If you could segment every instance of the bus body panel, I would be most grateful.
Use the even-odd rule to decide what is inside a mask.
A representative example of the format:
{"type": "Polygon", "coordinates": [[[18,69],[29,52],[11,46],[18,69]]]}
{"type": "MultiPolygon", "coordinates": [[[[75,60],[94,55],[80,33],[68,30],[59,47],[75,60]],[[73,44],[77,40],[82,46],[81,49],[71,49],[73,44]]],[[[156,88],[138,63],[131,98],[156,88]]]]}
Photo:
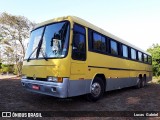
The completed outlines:
{"type": "Polygon", "coordinates": [[[91,52],[89,51],[88,55],[88,59],[89,67],[90,71],[87,71],[87,79],[94,78],[95,74],[104,74],[106,78],[106,88],[105,90],[107,91],[124,88],[125,87],[135,86],[137,84],[139,76],[141,73],[142,75],[146,74],[146,78],[147,82],[151,80],[152,80],[152,71],[151,66],[148,66],[147,64],[129,60],[116,57],[104,55],[102,54],[91,52]]]}
{"type": "Polygon", "coordinates": [[[70,75],[70,60],[67,56],[66,58],[60,59],[49,59],[48,61],[42,60],[31,60],[30,62],[24,61],[23,64],[22,74],[24,74],[30,77],[31,77],[35,74],[37,74],[37,78],[39,76],[41,78],[46,78],[48,76],[52,76],[65,77],[69,77],[70,75]],[[67,66],[69,67],[66,67],[67,66]]]}
{"type": "Polygon", "coordinates": [[[68,97],[68,90],[67,92],[68,86],[68,78],[63,78],[63,83],[56,83],[52,82],[36,80],[32,81],[34,80],[23,79],[21,80],[22,84],[23,87],[30,91],[43,94],[57,97],[61,98],[65,98],[68,97]],[[34,89],[31,87],[35,86],[35,85],[39,87],[39,89],[34,89]]]}

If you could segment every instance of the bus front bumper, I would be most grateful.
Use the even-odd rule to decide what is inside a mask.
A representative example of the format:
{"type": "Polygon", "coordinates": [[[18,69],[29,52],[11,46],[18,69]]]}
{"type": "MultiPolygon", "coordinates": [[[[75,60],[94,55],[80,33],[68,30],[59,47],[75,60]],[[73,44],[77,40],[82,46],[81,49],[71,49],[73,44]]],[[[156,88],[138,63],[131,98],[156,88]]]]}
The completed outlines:
{"type": "Polygon", "coordinates": [[[28,90],[34,92],[38,93],[52,96],[61,98],[65,98],[68,97],[68,85],[69,79],[67,78],[63,78],[63,82],[61,83],[51,82],[45,81],[31,80],[25,79],[21,79],[22,86],[28,90]]]}

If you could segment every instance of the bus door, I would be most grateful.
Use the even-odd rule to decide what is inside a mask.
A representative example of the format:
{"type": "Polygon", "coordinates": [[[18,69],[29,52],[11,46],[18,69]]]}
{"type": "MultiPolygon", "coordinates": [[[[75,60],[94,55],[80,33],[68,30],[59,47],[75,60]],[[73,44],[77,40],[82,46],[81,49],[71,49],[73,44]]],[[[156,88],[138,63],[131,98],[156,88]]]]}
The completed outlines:
{"type": "Polygon", "coordinates": [[[71,58],[72,56],[71,63],[71,78],[69,88],[70,89],[69,92],[69,97],[71,94],[71,96],[84,94],[85,92],[86,82],[85,77],[87,68],[86,61],[86,32],[85,27],[82,26],[77,24],[74,24],[73,31],[72,49],[72,53],[71,58]]]}

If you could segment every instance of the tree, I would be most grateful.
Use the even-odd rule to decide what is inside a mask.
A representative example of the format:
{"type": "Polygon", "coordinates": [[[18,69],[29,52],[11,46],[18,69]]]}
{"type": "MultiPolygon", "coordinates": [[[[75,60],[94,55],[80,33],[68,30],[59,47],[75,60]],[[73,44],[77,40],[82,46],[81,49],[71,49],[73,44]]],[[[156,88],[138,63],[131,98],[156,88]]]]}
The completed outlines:
{"type": "Polygon", "coordinates": [[[152,61],[153,71],[153,75],[156,76],[160,76],[160,45],[158,44],[153,44],[152,47],[147,50],[150,54],[151,52],[152,57],[152,61]]]}
{"type": "Polygon", "coordinates": [[[2,48],[0,48],[4,50],[3,54],[5,54],[5,53],[9,56],[12,56],[10,55],[11,53],[13,57],[14,56],[15,59],[14,59],[17,66],[18,73],[21,74],[21,66],[17,65],[21,62],[22,62],[25,54],[25,47],[24,40],[25,40],[30,37],[29,36],[30,31],[32,30],[35,25],[35,23],[33,23],[25,17],[21,16],[16,16],[9,14],[5,12],[1,14],[0,15],[0,43],[4,45],[6,48],[7,49],[2,48]]]}

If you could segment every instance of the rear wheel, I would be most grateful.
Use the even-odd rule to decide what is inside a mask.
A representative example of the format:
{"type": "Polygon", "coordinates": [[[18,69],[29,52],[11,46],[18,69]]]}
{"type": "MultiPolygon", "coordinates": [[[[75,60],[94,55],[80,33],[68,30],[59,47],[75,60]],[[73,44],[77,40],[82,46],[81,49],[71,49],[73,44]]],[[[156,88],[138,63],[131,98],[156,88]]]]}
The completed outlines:
{"type": "Polygon", "coordinates": [[[142,80],[141,85],[142,88],[145,87],[146,83],[146,77],[144,76],[142,80]]]}
{"type": "Polygon", "coordinates": [[[141,83],[141,87],[142,89],[145,85],[145,81],[143,79],[141,83]]]}
{"type": "Polygon", "coordinates": [[[137,89],[141,88],[142,79],[139,78],[136,86],[137,89]]]}
{"type": "Polygon", "coordinates": [[[98,100],[103,96],[104,92],[104,84],[101,78],[97,77],[96,77],[93,82],[91,86],[91,90],[89,94],[87,94],[87,99],[90,101],[94,101],[94,102],[98,100]]]}

